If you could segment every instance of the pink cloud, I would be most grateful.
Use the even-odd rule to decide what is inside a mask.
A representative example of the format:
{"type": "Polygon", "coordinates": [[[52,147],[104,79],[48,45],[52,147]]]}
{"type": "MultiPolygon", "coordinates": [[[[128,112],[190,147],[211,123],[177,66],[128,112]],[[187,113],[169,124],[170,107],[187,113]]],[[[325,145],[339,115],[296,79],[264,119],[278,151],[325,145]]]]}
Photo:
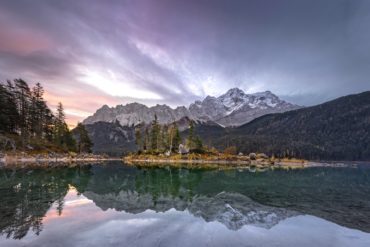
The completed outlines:
{"type": "Polygon", "coordinates": [[[82,121],[84,119],[89,115],[93,114],[98,108],[105,104],[112,106],[114,106],[120,103],[120,100],[114,97],[105,94],[99,91],[92,88],[77,88],[74,90],[67,94],[63,93],[59,93],[56,91],[45,91],[44,97],[51,109],[55,110],[58,103],[62,101],[66,114],[66,118],[67,123],[70,127],[74,127],[77,123],[82,121]]]}
{"type": "Polygon", "coordinates": [[[19,54],[19,55],[26,54],[36,51],[52,49],[54,46],[52,40],[48,36],[41,32],[33,29],[29,29],[22,26],[18,26],[10,25],[0,18],[0,52],[9,52],[19,54]]]}

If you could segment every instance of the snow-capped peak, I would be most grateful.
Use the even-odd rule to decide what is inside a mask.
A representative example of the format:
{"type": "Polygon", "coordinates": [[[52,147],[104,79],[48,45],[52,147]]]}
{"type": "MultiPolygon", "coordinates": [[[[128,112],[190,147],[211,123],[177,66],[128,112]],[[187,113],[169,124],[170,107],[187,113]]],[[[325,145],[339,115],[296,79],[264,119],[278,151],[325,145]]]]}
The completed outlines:
{"type": "Polygon", "coordinates": [[[232,88],[222,95],[218,97],[208,96],[202,101],[196,101],[187,108],[183,106],[173,109],[166,105],[158,105],[150,107],[137,103],[132,103],[125,105],[120,105],[110,108],[105,105],[101,108],[93,115],[84,120],[85,125],[100,121],[107,122],[113,122],[117,120],[123,125],[133,125],[143,122],[148,123],[152,121],[156,114],[158,118],[158,121],[162,124],[167,124],[179,120],[184,117],[199,121],[212,121],[224,126],[237,126],[248,122],[258,117],[269,113],[282,112],[299,108],[298,106],[285,102],[269,91],[247,94],[242,90],[238,88],[232,88]]]}
{"type": "Polygon", "coordinates": [[[232,88],[230,89],[229,89],[226,93],[219,97],[225,96],[234,97],[236,97],[241,96],[245,94],[244,91],[238,88],[232,88]]]}

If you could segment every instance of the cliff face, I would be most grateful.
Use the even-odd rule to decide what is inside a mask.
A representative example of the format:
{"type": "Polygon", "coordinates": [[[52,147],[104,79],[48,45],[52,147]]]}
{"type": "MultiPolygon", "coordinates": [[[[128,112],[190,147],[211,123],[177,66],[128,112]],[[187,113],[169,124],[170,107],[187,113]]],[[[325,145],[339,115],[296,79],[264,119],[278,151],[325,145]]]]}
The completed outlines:
{"type": "Polygon", "coordinates": [[[265,115],[237,128],[233,128],[221,135],[206,136],[211,139],[212,144],[221,148],[225,147],[225,143],[237,146],[238,150],[245,153],[252,152],[263,152],[271,155],[282,156],[291,156],[300,157],[308,159],[341,160],[370,160],[370,91],[362,93],[343,97],[315,106],[282,113],[265,115]]]}
{"type": "Polygon", "coordinates": [[[128,152],[136,151],[135,136],[135,131],[133,127],[126,126],[122,126],[117,122],[112,123],[102,122],[97,122],[97,123],[86,125],[85,126],[89,136],[93,143],[92,149],[94,153],[101,154],[103,153],[114,156],[120,156],[128,152]]]}
{"type": "Polygon", "coordinates": [[[158,105],[150,107],[137,103],[131,103],[124,106],[120,105],[111,108],[105,105],[99,109],[94,114],[83,121],[84,124],[92,124],[96,122],[115,122],[117,119],[121,125],[126,126],[137,125],[141,123],[149,123],[154,120],[155,114],[160,124],[168,124],[179,120],[185,117],[198,121],[212,121],[224,126],[238,126],[248,122],[260,116],[270,113],[282,112],[299,108],[299,106],[288,103],[280,99],[275,95],[268,91],[254,94],[246,94],[241,90],[237,88],[233,88],[224,94],[218,97],[207,96],[203,101],[197,101],[193,103],[188,107],[182,106],[173,109],[166,105],[158,105]]]}
{"type": "MultiPolygon", "coordinates": [[[[264,96],[272,94],[267,92],[249,97],[250,101],[240,101],[239,98],[246,97],[243,92],[235,89],[218,98],[207,97],[203,102],[197,102],[188,109],[182,109],[192,117],[180,118],[177,122],[183,137],[187,136],[187,127],[190,120],[195,118],[195,134],[200,136],[204,144],[210,147],[214,146],[220,150],[232,146],[236,146],[238,152],[248,153],[253,152],[259,152],[280,157],[294,157],[315,160],[370,160],[370,92],[346,96],[315,106],[279,113],[268,114],[259,117],[241,126],[226,128],[221,123],[231,120],[227,126],[239,121],[231,119],[241,117],[245,108],[256,110],[254,106],[259,104],[259,108],[269,112],[268,105],[274,106],[276,111],[281,104],[283,110],[285,103],[279,102],[277,98],[264,96]],[[225,117],[221,117],[228,111],[216,102],[220,102],[232,112],[225,117]],[[209,113],[206,117],[204,113],[209,113]]],[[[92,135],[93,142],[101,143],[100,138],[105,139],[101,146],[115,148],[115,144],[120,143],[121,150],[128,151],[134,150],[134,132],[133,127],[120,127],[129,130],[130,135],[124,135],[124,139],[113,137],[106,127],[100,129],[97,134],[92,135]]],[[[165,120],[162,116],[162,123],[173,120],[178,116],[165,120]]],[[[100,124],[96,123],[88,127],[92,130],[100,124]]],[[[111,115],[104,113],[102,119],[111,115]]],[[[157,115],[160,121],[162,115],[157,115]]],[[[261,109],[256,116],[262,113],[261,109]]]]}

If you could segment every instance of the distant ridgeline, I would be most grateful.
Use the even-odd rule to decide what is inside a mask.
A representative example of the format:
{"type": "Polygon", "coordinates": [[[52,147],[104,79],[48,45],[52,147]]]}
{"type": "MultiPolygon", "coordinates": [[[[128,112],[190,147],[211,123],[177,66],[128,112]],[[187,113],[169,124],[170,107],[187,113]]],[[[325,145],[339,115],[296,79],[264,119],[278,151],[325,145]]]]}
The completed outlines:
{"type": "Polygon", "coordinates": [[[23,79],[16,79],[12,82],[8,80],[6,83],[0,83],[0,151],[21,151],[36,152],[43,151],[54,152],[65,152],[69,151],[80,152],[89,152],[92,145],[84,126],[80,123],[71,133],[65,121],[65,115],[62,103],[58,104],[57,112],[55,116],[47,105],[43,98],[44,90],[39,82],[32,89],[23,79]]]}
{"type": "MultiPolygon", "coordinates": [[[[119,119],[113,120],[115,115],[103,115],[102,119],[109,119],[87,124],[78,124],[76,128],[70,131],[65,122],[65,116],[63,106],[60,102],[55,116],[43,100],[44,89],[38,82],[32,89],[23,79],[17,79],[12,82],[0,83],[0,152],[9,151],[18,151],[37,152],[41,151],[54,152],[86,152],[105,153],[116,156],[135,151],[142,151],[156,153],[163,153],[169,150],[176,152],[181,143],[194,150],[215,148],[220,151],[232,150],[236,153],[262,152],[274,157],[293,157],[314,160],[370,160],[370,91],[343,97],[315,106],[277,113],[267,114],[248,121],[256,112],[250,112],[259,104],[260,109],[272,109],[277,106],[282,106],[273,110],[279,111],[288,110],[291,106],[277,98],[268,91],[262,94],[248,95],[237,89],[230,90],[224,96],[214,99],[222,110],[233,109],[238,112],[237,123],[248,122],[240,127],[230,121],[227,127],[209,118],[179,117],[165,117],[166,111],[160,111],[161,119],[176,119],[175,121],[162,123],[154,110],[153,120],[150,114],[150,121],[133,124],[145,111],[136,116],[133,121],[125,119],[132,124],[123,127],[119,119]]],[[[199,109],[207,108],[207,113],[213,115],[211,102],[205,100],[199,109]]]]}
{"type": "MultiPolygon", "coordinates": [[[[237,153],[261,152],[278,157],[294,157],[315,160],[370,160],[370,91],[358,94],[342,97],[326,103],[315,106],[289,111],[283,113],[267,114],[239,127],[231,127],[225,128],[218,124],[211,121],[193,121],[194,125],[192,135],[199,136],[203,145],[216,148],[221,151],[234,146],[237,153]]],[[[138,126],[122,126],[116,121],[112,123],[106,122],[97,122],[86,126],[91,138],[97,145],[93,147],[93,151],[102,153],[113,149],[118,154],[138,150],[135,139],[135,130],[138,126]]],[[[182,140],[187,140],[189,132],[189,121],[182,120],[176,121],[182,140]]],[[[141,134],[141,139],[146,131],[142,129],[141,134]]]]}
{"type": "Polygon", "coordinates": [[[319,105],[291,111],[283,113],[269,114],[256,119],[249,123],[234,129],[227,129],[221,130],[219,135],[208,135],[207,126],[199,126],[195,131],[203,138],[209,139],[213,146],[221,149],[229,145],[234,145],[242,152],[263,152],[270,155],[281,156],[289,156],[317,160],[370,160],[370,92],[369,91],[358,94],[342,97],[319,105]]]}

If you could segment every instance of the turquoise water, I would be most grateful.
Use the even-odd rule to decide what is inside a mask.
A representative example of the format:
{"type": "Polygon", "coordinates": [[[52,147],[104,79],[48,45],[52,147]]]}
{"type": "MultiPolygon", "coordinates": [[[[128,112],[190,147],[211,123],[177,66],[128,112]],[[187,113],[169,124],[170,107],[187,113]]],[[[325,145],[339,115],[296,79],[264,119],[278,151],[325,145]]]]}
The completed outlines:
{"type": "Polygon", "coordinates": [[[258,246],[370,246],[370,167],[365,165],[353,167],[320,167],[291,170],[268,170],[264,171],[244,170],[214,170],[162,168],[150,169],[143,169],[127,166],[119,162],[111,162],[103,165],[89,165],[70,167],[57,167],[39,168],[25,166],[21,168],[0,168],[0,246],[258,246]]]}

